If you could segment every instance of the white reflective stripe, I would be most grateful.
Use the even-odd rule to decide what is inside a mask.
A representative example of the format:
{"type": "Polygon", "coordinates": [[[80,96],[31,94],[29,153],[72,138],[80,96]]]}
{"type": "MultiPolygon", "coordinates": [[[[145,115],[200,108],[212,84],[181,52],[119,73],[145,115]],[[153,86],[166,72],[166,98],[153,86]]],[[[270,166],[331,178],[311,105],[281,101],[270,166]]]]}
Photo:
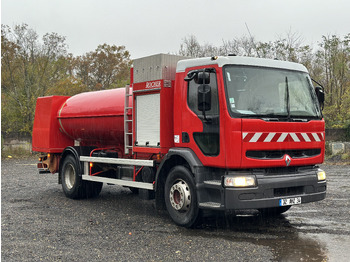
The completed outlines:
{"type": "Polygon", "coordinates": [[[258,140],[262,134],[263,133],[255,133],[254,135],[249,142],[257,142],[258,140]]]}
{"type": "Polygon", "coordinates": [[[279,142],[283,142],[287,136],[289,134],[287,133],[282,133],[278,140],[276,141],[279,142]]]}
{"type": "Polygon", "coordinates": [[[301,134],[306,142],[311,142],[311,141],[307,134],[305,133],[301,133],[301,134]]]}
{"type": "Polygon", "coordinates": [[[274,137],[276,133],[269,133],[267,137],[265,138],[264,142],[271,142],[271,141],[274,137]]]}
{"type": "Polygon", "coordinates": [[[318,135],[316,134],[318,133],[312,133],[312,134],[314,138],[317,142],[321,141],[318,135]]]}
{"type": "MultiPolygon", "coordinates": [[[[324,134],[322,133],[300,133],[304,139],[300,139],[297,134],[298,133],[281,133],[281,134],[276,142],[285,142],[286,139],[289,134],[292,138],[294,142],[299,142],[303,141],[308,142],[312,142],[310,135],[311,136],[312,134],[313,139],[318,142],[324,140],[324,134]]],[[[271,142],[274,138],[276,135],[276,133],[254,133],[244,132],[243,131],[242,136],[244,140],[246,138],[248,134],[253,135],[250,139],[249,142],[258,142],[259,140],[262,136],[267,134],[267,135],[263,141],[264,142],[271,142]]],[[[261,139],[260,142],[262,142],[261,139]]]]}
{"type": "Polygon", "coordinates": [[[293,138],[294,142],[300,142],[299,138],[298,137],[295,133],[290,133],[291,137],[293,138]]]}

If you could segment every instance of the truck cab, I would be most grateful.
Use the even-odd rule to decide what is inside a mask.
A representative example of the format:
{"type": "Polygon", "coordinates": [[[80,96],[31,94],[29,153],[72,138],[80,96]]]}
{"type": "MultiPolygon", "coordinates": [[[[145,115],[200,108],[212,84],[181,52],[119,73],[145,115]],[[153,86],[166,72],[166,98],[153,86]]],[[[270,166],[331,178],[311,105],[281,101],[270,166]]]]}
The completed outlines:
{"type": "MultiPolygon", "coordinates": [[[[174,145],[178,153],[182,151],[196,160],[189,165],[189,169],[194,176],[197,195],[198,207],[204,209],[228,210],[253,208],[268,213],[282,213],[289,209],[292,205],[316,201],[324,199],[326,194],[326,184],[323,171],[316,166],[323,162],[325,141],[324,122],[317,97],[309,75],[305,67],[299,64],[281,61],[255,58],[228,56],[185,60],[178,62],[174,98],[174,145]]],[[[170,201],[170,205],[176,208],[176,201],[170,201]]],[[[176,188],[172,197],[175,199],[176,188]]],[[[186,192],[185,188],[178,191],[186,192]]]]}

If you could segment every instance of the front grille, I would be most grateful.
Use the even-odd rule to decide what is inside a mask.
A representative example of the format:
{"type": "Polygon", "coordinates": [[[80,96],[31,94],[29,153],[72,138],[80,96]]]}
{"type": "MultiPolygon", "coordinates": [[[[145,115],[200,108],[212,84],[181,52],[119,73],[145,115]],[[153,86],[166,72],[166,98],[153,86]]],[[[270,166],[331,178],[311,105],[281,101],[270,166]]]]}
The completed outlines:
{"type": "Polygon", "coordinates": [[[295,159],[302,158],[314,157],[317,156],[321,154],[321,149],[303,149],[299,150],[271,150],[247,151],[246,153],[246,157],[256,159],[268,160],[277,159],[283,159],[284,155],[288,154],[291,158],[295,159]]]}
{"type": "Polygon", "coordinates": [[[296,166],[292,166],[288,167],[276,167],[265,169],[265,173],[266,175],[287,174],[293,174],[298,173],[298,167],[296,166]]]}
{"type": "Polygon", "coordinates": [[[287,167],[274,167],[262,169],[253,169],[253,173],[257,175],[268,176],[276,176],[292,174],[298,175],[299,174],[303,174],[303,175],[312,173],[316,175],[316,170],[318,169],[313,166],[291,166],[287,167]]]}
{"type": "Polygon", "coordinates": [[[303,194],[304,188],[301,186],[297,187],[293,187],[283,188],[278,188],[274,189],[274,195],[275,197],[279,197],[290,196],[303,194]]]}

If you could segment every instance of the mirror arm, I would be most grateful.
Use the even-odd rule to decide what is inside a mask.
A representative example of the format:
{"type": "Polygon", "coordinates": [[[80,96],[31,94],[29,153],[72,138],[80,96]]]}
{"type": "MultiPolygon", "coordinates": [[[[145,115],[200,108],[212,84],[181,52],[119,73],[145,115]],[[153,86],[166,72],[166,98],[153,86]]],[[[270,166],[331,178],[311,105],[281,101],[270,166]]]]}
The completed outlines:
{"type": "Polygon", "coordinates": [[[324,87],[318,82],[312,78],[310,77],[312,81],[316,83],[318,85],[324,90],[324,87]]]}
{"type": "MultiPolygon", "coordinates": [[[[203,119],[204,121],[209,122],[209,118],[208,120],[206,116],[205,103],[205,99],[203,99],[203,105],[202,109],[203,119]]],[[[203,98],[205,95],[206,94],[203,94],[203,98]]]]}
{"type": "Polygon", "coordinates": [[[196,75],[198,72],[190,72],[192,73],[188,73],[186,77],[183,79],[187,82],[189,82],[194,79],[196,75]]]}

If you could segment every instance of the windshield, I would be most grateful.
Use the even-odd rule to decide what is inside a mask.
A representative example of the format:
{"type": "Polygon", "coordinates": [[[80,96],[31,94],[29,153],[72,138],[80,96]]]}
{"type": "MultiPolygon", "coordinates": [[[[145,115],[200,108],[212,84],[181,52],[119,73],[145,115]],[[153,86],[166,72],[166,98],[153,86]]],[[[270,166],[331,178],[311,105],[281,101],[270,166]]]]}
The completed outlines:
{"type": "Polygon", "coordinates": [[[280,69],[255,67],[241,66],[225,66],[224,70],[226,91],[228,107],[232,116],[239,117],[258,117],[307,118],[321,118],[321,114],[311,82],[310,78],[307,73],[280,69]]]}

